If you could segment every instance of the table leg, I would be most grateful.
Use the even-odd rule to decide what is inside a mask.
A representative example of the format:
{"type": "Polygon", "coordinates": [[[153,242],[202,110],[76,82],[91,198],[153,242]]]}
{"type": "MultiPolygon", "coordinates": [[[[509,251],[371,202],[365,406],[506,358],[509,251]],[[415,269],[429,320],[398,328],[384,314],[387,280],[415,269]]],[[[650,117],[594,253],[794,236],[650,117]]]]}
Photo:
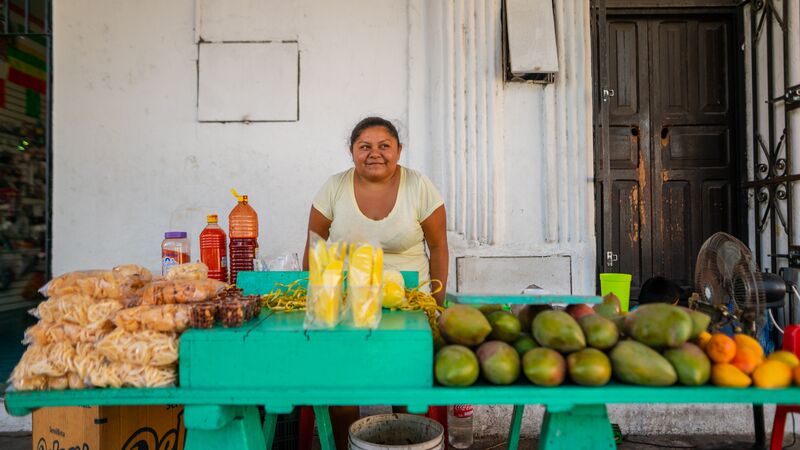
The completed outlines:
{"type": "Polygon", "coordinates": [[[548,410],[545,414],[540,435],[539,450],[592,450],[606,449],[611,450],[616,449],[611,426],[608,417],[605,405],[599,404],[597,405],[576,405],[571,408],[558,409],[553,411],[548,410]]]}
{"type": "Polygon", "coordinates": [[[186,405],[184,414],[187,431],[184,450],[202,450],[206,449],[229,450],[265,450],[264,433],[260,425],[260,417],[256,406],[198,406],[186,405]]]}
{"type": "Polygon", "coordinates": [[[265,416],[263,426],[263,433],[265,444],[265,449],[272,449],[273,442],[275,434],[276,426],[278,418],[278,414],[273,414],[267,413],[265,416]]]}
{"type": "Polygon", "coordinates": [[[508,441],[507,450],[516,450],[519,444],[521,431],[521,427],[524,410],[525,405],[514,405],[513,409],[513,413],[508,435],[508,441]]]}
{"type": "Polygon", "coordinates": [[[313,406],[314,410],[321,448],[323,450],[336,450],[336,446],[333,434],[332,424],[331,423],[328,406],[313,406]]]}

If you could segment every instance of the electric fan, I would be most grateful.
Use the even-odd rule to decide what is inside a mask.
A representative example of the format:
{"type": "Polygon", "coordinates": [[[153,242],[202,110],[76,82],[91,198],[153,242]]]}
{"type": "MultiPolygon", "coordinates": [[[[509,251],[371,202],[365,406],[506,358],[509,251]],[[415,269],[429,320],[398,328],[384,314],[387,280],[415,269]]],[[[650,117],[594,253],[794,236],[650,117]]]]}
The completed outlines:
{"type": "Polygon", "coordinates": [[[719,232],[713,235],[704,243],[699,252],[695,268],[695,287],[700,299],[697,306],[709,312],[712,318],[712,328],[718,330],[730,324],[735,332],[743,332],[759,338],[759,332],[763,329],[766,319],[765,311],[772,317],[768,309],[783,305],[787,287],[786,282],[777,275],[759,271],[750,251],[743,243],[727,233],[719,232]]]}

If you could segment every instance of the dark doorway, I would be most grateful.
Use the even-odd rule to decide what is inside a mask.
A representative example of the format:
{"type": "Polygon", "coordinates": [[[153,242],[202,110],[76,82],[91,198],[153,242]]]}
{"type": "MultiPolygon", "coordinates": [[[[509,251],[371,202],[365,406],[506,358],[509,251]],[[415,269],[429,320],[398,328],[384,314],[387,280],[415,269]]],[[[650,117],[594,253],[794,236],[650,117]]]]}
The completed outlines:
{"type": "Polygon", "coordinates": [[[605,34],[597,54],[599,70],[605,71],[598,86],[600,93],[596,131],[598,144],[595,153],[598,248],[598,272],[632,273],[632,297],[637,298],[640,284],[654,275],[669,277],[688,287],[692,283],[695,258],[704,240],[718,230],[736,234],[738,170],[739,166],[737,126],[739,119],[737,104],[737,39],[735,15],[672,11],[668,14],[638,13],[621,14],[609,9],[605,22],[596,26],[595,37],[605,34]]]}

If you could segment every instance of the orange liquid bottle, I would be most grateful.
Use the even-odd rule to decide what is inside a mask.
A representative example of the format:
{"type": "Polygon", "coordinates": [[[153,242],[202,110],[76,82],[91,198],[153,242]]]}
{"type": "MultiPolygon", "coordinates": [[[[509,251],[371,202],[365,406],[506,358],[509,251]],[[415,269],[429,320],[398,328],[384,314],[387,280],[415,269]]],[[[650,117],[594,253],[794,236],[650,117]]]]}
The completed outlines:
{"type": "Polygon", "coordinates": [[[230,283],[235,284],[237,279],[238,272],[245,271],[253,271],[254,267],[253,261],[256,255],[258,232],[258,218],[256,212],[248,203],[248,196],[244,194],[229,215],[229,230],[230,242],[229,246],[230,264],[230,283]]]}
{"type": "Polygon", "coordinates": [[[201,233],[199,238],[200,248],[200,258],[202,262],[208,266],[208,277],[220,281],[227,282],[228,277],[227,266],[227,240],[225,232],[218,224],[218,218],[217,214],[207,215],[208,224],[201,233]]]}

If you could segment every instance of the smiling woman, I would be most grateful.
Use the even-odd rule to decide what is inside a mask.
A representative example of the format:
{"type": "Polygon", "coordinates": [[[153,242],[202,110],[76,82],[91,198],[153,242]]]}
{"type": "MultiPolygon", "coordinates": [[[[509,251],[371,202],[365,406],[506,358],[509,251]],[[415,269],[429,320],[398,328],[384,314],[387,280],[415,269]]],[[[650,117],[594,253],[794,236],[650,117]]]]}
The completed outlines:
{"type": "MultiPolygon", "coordinates": [[[[429,179],[419,172],[397,165],[404,146],[399,142],[397,130],[391,122],[378,117],[368,117],[357,124],[351,134],[350,147],[354,167],[331,177],[322,187],[314,199],[309,218],[309,230],[326,239],[371,242],[381,245],[385,253],[384,265],[386,269],[418,271],[421,284],[433,279],[441,281],[443,286],[447,283],[448,253],[446,233],[446,217],[442,197],[429,179]]],[[[434,295],[441,304],[444,297],[444,288],[434,295]]],[[[307,246],[303,266],[308,266],[307,246]]]]}

